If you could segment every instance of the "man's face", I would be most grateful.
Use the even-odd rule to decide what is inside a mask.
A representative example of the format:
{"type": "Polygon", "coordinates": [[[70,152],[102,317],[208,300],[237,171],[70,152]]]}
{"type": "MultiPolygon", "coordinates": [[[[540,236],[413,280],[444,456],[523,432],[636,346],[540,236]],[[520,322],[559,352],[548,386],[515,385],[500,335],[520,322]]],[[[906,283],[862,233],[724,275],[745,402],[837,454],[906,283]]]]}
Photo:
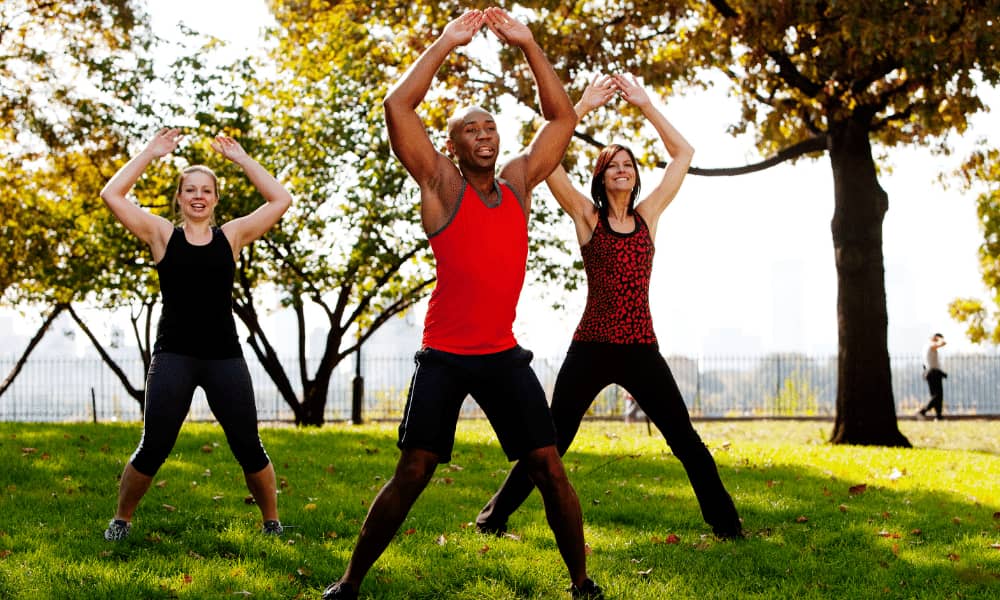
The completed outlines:
{"type": "Polygon", "coordinates": [[[457,159],[460,165],[492,170],[495,166],[498,155],[499,143],[499,136],[496,123],[491,114],[481,109],[473,108],[467,110],[452,126],[447,144],[449,150],[457,159]]]}

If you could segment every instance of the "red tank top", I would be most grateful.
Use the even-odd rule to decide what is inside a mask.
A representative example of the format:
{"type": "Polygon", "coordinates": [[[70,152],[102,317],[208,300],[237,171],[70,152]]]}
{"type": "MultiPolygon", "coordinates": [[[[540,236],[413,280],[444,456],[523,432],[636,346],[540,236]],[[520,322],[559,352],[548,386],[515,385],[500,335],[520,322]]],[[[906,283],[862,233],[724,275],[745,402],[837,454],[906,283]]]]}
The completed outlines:
{"type": "Polygon", "coordinates": [[[649,290],[654,248],[648,228],[638,213],[633,213],[636,225],[633,232],[624,234],[613,231],[603,217],[599,218],[591,240],[581,248],[588,284],[588,295],[584,313],[573,337],[573,341],[617,343],[621,344],[658,343],[653,329],[649,301],[649,290]]]}
{"type": "Polygon", "coordinates": [[[516,345],[513,328],[517,304],[524,280],[528,248],[527,224],[521,204],[511,189],[501,181],[497,181],[499,204],[488,207],[472,187],[466,183],[455,214],[445,227],[430,235],[430,245],[436,260],[437,282],[430,299],[423,334],[423,346],[453,353],[471,355],[500,352],[516,345]]]}

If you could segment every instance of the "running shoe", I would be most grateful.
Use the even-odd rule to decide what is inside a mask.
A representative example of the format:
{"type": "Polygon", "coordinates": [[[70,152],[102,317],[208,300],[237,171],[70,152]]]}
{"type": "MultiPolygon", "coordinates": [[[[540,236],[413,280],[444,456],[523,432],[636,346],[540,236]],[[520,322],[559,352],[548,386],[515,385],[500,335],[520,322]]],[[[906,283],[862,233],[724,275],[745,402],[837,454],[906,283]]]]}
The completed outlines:
{"type": "Polygon", "coordinates": [[[604,600],[603,590],[592,580],[588,578],[579,586],[573,585],[571,588],[572,598],[584,600],[604,600]]]}
{"type": "Polygon", "coordinates": [[[326,588],[322,596],[322,600],[356,600],[358,597],[358,592],[352,584],[345,582],[335,582],[326,588]]]}
{"type": "Polygon", "coordinates": [[[278,520],[267,520],[263,522],[262,533],[265,535],[281,536],[284,532],[284,528],[278,520]]]}
{"type": "Polygon", "coordinates": [[[126,521],[118,519],[112,519],[104,533],[104,539],[108,541],[119,541],[127,537],[130,532],[130,523],[126,521]]]}

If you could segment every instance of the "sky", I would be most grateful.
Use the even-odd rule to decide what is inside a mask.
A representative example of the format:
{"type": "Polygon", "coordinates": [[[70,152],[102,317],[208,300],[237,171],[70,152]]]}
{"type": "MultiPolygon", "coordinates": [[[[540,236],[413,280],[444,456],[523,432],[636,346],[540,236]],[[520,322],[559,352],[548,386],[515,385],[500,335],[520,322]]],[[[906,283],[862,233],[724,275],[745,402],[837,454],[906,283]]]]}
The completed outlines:
{"type": "MultiPolygon", "coordinates": [[[[837,352],[836,277],[830,228],[833,211],[833,182],[828,158],[781,165],[759,173],[732,177],[689,176],[659,222],[651,291],[651,308],[661,348],[666,355],[752,355],[771,352],[800,352],[824,356],[837,352]]],[[[956,297],[988,298],[978,271],[978,246],[983,242],[975,212],[975,194],[939,184],[938,173],[953,171],[972,148],[972,141],[1000,128],[1000,118],[995,113],[975,116],[971,130],[961,138],[952,137],[955,150],[950,157],[934,156],[928,148],[891,148],[879,179],[890,200],[882,231],[889,322],[889,350],[892,355],[918,354],[931,332],[943,332],[952,352],[994,351],[966,342],[963,325],[949,318],[947,306],[956,297]]],[[[696,149],[695,167],[735,167],[760,160],[749,138],[733,138],[724,130],[739,117],[738,106],[720,90],[664,99],[663,112],[696,149]]],[[[232,42],[235,54],[257,45],[260,28],[271,21],[264,0],[152,0],[149,7],[155,32],[164,37],[175,37],[179,20],[194,29],[232,42]]],[[[514,330],[521,344],[542,353],[565,350],[584,305],[584,290],[568,298],[564,312],[553,313],[546,291],[528,286],[523,293],[514,330]]],[[[647,186],[660,174],[642,173],[647,186]]],[[[572,236],[572,223],[566,218],[567,236],[572,236]]]]}

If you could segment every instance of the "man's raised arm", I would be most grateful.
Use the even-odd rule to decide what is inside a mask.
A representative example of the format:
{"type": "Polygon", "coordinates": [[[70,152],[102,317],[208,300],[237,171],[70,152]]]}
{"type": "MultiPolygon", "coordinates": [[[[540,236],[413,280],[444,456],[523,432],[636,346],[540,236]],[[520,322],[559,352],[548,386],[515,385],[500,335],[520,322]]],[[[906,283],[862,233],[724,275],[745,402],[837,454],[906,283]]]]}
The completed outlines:
{"type": "Polygon", "coordinates": [[[570,141],[578,120],[571,101],[564,87],[541,48],[534,39],[529,28],[499,8],[488,8],[485,12],[487,25],[501,41],[520,48],[527,61],[536,83],[542,116],[547,121],[538,132],[531,143],[522,154],[524,161],[524,183],[528,192],[545,179],[560,162],[570,141]]]}
{"type": "Polygon", "coordinates": [[[434,147],[416,111],[417,106],[421,103],[430,87],[438,70],[450,52],[455,48],[469,43],[482,26],[485,18],[482,11],[472,10],[450,22],[437,40],[426,49],[389,92],[383,102],[391,147],[396,155],[418,184],[423,186],[435,176],[439,154],[434,147]]]}

